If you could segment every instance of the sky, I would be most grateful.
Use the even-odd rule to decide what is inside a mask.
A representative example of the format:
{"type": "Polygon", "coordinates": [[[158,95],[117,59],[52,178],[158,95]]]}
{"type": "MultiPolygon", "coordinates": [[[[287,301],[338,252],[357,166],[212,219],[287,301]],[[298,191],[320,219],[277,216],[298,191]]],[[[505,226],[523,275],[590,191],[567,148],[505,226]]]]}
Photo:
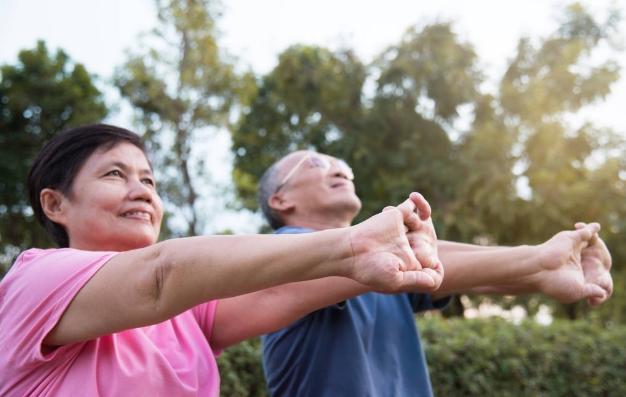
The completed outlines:
{"type": "MultiPolygon", "coordinates": [[[[223,2],[223,14],[218,23],[221,45],[238,60],[240,66],[247,66],[260,75],[270,71],[276,62],[277,55],[288,46],[297,43],[316,44],[334,49],[345,47],[353,48],[363,61],[368,62],[388,46],[398,42],[408,26],[440,20],[453,20],[457,34],[475,46],[488,84],[494,85],[514,51],[519,37],[524,35],[537,38],[553,31],[567,2],[559,0],[441,0],[437,1],[397,0],[374,1],[368,0],[228,0],[223,2]]],[[[137,48],[139,34],[155,27],[156,19],[152,0],[0,0],[0,64],[15,63],[19,50],[33,47],[37,39],[44,39],[50,49],[62,48],[73,60],[84,64],[90,72],[100,76],[100,86],[106,86],[115,68],[123,63],[128,49],[137,48]]],[[[585,109],[579,117],[589,119],[602,126],[610,127],[626,134],[626,118],[622,117],[626,96],[626,77],[613,86],[613,93],[605,103],[585,109]]],[[[230,215],[213,220],[217,229],[227,227],[242,232],[253,232],[258,225],[258,219],[245,215],[230,215]]],[[[222,165],[229,163],[228,136],[223,134],[215,138],[222,150],[213,157],[215,166],[221,170],[222,183],[228,183],[229,170],[222,165]]],[[[600,15],[612,3],[626,11],[626,0],[589,0],[581,2],[600,15]]],[[[110,117],[110,122],[132,128],[130,113],[122,107],[110,117]]],[[[107,88],[108,103],[118,102],[114,89],[107,88]]],[[[622,53],[617,60],[626,70],[626,53],[622,53]]],[[[622,32],[626,32],[623,22],[622,32]]]]}

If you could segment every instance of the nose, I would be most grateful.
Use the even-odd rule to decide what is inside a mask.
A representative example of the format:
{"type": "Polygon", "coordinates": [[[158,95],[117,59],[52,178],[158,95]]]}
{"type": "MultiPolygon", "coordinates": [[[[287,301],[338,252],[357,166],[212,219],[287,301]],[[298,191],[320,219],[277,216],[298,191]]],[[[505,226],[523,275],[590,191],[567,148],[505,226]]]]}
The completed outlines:
{"type": "Polygon", "coordinates": [[[143,182],[139,179],[133,178],[128,181],[129,187],[129,191],[128,195],[131,200],[138,200],[143,201],[148,203],[152,203],[153,199],[153,190],[143,182]]]}
{"type": "Polygon", "coordinates": [[[347,166],[337,161],[333,161],[329,164],[331,164],[331,169],[330,167],[329,173],[334,177],[340,177],[345,179],[352,180],[353,176],[350,170],[346,169],[347,166]]]}
{"type": "Polygon", "coordinates": [[[345,179],[349,179],[348,176],[347,172],[343,168],[338,166],[335,164],[333,164],[332,168],[331,166],[330,174],[334,177],[340,177],[345,179]]]}

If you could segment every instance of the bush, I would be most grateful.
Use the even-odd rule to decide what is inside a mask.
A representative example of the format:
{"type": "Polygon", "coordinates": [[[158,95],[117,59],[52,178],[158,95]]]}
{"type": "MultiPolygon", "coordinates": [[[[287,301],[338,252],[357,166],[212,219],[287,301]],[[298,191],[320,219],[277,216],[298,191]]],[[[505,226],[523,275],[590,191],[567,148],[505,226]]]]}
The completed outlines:
{"type": "Polygon", "coordinates": [[[418,320],[426,352],[435,395],[442,396],[626,396],[626,326],[600,329],[584,321],[560,321],[548,326],[527,322],[517,326],[500,319],[474,320],[429,318],[418,320]]]}
{"type": "Polygon", "coordinates": [[[221,395],[231,397],[267,397],[266,386],[262,368],[260,342],[259,338],[254,338],[227,349],[218,359],[218,363],[221,379],[221,395]]]}
{"type": "MultiPolygon", "coordinates": [[[[626,396],[626,327],[622,326],[601,329],[584,321],[561,321],[545,327],[528,321],[518,326],[500,319],[477,320],[445,319],[433,316],[419,319],[419,325],[428,361],[435,395],[442,396],[626,396]]],[[[267,396],[260,358],[260,345],[257,338],[230,349],[221,356],[219,362],[222,379],[222,395],[230,397],[249,396],[267,396]]]]}

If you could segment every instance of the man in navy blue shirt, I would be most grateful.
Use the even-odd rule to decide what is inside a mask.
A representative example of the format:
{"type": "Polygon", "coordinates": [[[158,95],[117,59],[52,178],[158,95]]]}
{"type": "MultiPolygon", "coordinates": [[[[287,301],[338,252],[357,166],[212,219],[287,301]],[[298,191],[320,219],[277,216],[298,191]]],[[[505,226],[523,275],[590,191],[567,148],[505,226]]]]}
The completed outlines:
{"type": "MultiPolygon", "coordinates": [[[[540,292],[566,303],[586,298],[593,306],[604,302],[612,294],[611,260],[605,245],[598,236],[599,225],[578,223],[575,230],[561,232],[539,246],[499,247],[485,247],[442,241],[437,242],[440,257],[445,269],[442,286],[433,294],[414,293],[387,295],[368,291],[366,287],[352,281],[336,277],[301,283],[297,286],[304,302],[315,296],[335,297],[337,303],[312,313],[279,331],[263,336],[263,365],[271,396],[431,396],[432,392],[426,362],[413,316],[415,312],[440,308],[446,304],[449,294],[457,292],[479,292],[509,294],[540,292]]],[[[342,161],[323,154],[307,151],[298,151],[285,156],[266,171],[260,181],[259,202],[265,216],[277,233],[302,233],[349,226],[362,205],[354,190],[352,169],[342,161]]]]}

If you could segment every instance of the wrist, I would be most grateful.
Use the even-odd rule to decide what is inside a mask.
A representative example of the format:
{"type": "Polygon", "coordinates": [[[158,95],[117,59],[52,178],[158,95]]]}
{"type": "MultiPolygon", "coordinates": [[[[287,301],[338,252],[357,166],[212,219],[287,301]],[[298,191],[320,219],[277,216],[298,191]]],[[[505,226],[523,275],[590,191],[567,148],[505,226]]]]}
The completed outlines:
{"type": "Polygon", "coordinates": [[[319,243],[327,247],[326,256],[321,262],[328,262],[327,276],[333,276],[350,277],[354,274],[355,262],[355,252],[353,248],[353,227],[344,227],[342,228],[330,229],[323,231],[325,238],[319,243]]]}
{"type": "Polygon", "coordinates": [[[343,246],[342,251],[344,254],[341,264],[342,276],[357,280],[358,276],[363,270],[363,257],[370,253],[373,247],[378,247],[378,242],[371,235],[371,230],[362,224],[352,226],[341,229],[344,233],[342,241],[343,246]]]}
{"type": "Polygon", "coordinates": [[[546,251],[543,245],[530,245],[523,247],[528,251],[527,258],[529,271],[527,276],[522,278],[522,284],[527,286],[529,292],[542,292],[543,284],[545,277],[545,272],[550,269],[546,269],[546,251]]]}

